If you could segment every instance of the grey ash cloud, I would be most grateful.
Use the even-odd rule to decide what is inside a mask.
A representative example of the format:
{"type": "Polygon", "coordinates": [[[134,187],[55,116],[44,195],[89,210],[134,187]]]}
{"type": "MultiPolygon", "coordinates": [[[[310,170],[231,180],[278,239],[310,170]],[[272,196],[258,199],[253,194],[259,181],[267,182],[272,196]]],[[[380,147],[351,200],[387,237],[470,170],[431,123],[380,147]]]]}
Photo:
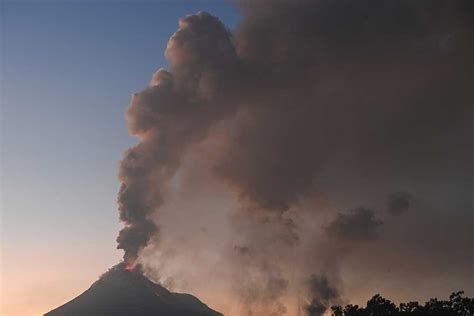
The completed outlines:
{"type": "Polygon", "coordinates": [[[329,308],[333,305],[337,304],[340,298],[340,295],[337,289],[332,286],[326,276],[318,275],[312,275],[308,281],[309,285],[310,301],[305,307],[306,313],[309,316],[322,316],[326,311],[329,308]]]}
{"type": "Polygon", "coordinates": [[[328,234],[332,237],[352,241],[368,241],[377,239],[379,236],[379,229],[383,222],[379,219],[376,218],[374,211],[364,208],[357,208],[346,213],[341,213],[325,228],[328,234]]]}
{"type": "Polygon", "coordinates": [[[126,225],[117,239],[119,248],[125,250],[124,260],[129,261],[136,261],[139,252],[158,230],[150,216],[163,205],[163,189],[179,168],[183,156],[189,146],[205,138],[209,127],[217,120],[223,117],[227,111],[227,107],[216,100],[209,101],[207,93],[224,85],[227,75],[225,66],[235,60],[230,33],[218,19],[206,13],[202,12],[180,20],[180,28],[169,41],[166,54],[171,64],[171,71],[159,70],[153,77],[149,86],[141,92],[134,94],[127,113],[127,118],[130,134],[137,136],[141,142],[126,152],[120,166],[119,177],[122,184],[118,197],[120,218],[126,225]]]}
{"type": "MultiPolygon", "coordinates": [[[[162,218],[168,215],[166,225],[177,225],[165,231],[170,235],[168,246],[174,252],[196,250],[182,242],[183,235],[202,236],[203,231],[181,221],[185,217],[192,223],[200,212],[200,219],[207,219],[206,234],[231,233],[232,245],[218,254],[230,272],[226,275],[241,287],[241,298],[247,298],[259,288],[255,280],[242,281],[237,272],[246,271],[268,283],[276,276],[289,286],[280,292],[260,295],[262,302],[270,297],[284,307],[283,298],[302,286],[300,281],[333,259],[335,268],[344,263],[328,250],[332,245],[320,246],[317,237],[328,235],[331,244],[335,240],[367,241],[377,239],[382,223],[370,209],[359,208],[338,215],[341,203],[346,210],[359,205],[370,205],[375,196],[385,196],[400,186],[418,198],[441,205],[465,219],[450,222],[448,230],[456,232],[472,209],[472,177],[466,176],[472,168],[472,70],[472,3],[467,0],[452,1],[364,0],[356,1],[296,0],[237,0],[243,19],[232,32],[215,16],[202,12],[180,19],[178,31],[170,38],[165,54],[170,63],[169,69],[156,72],[147,88],[133,95],[126,115],[130,134],[138,138],[139,143],[125,152],[119,171],[121,186],[118,198],[120,217],[125,226],[117,239],[126,261],[135,262],[145,247],[159,245],[164,235],[162,218]],[[206,161],[206,169],[197,191],[212,182],[226,188],[237,201],[229,221],[202,211],[202,205],[189,206],[174,218],[165,212],[172,188],[176,186],[178,174],[190,172],[189,161],[199,156],[206,161]],[[319,235],[313,233],[312,229],[321,227],[320,213],[334,219],[319,235]],[[305,276],[292,277],[292,266],[305,276]],[[231,260],[238,253],[240,260],[231,260]]],[[[410,213],[425,220],[411,211],[412,195],[397,193],[389,199],[387,206],[390,214],[410,213]]],[[[391,234],[400,240],[410,235],[415,242],[422,233],[415,230],[410,234],[391,234]]],[[[435,237],[441,234],[434,224],[422,235],[435,237]]],[[[471,259],[460,252],[457,262],[467,265],[471,259]]],[[[402,241],[415,253],[420,243],[402,241]]],[[[468,234],[463,234],[462,246],[469,245],[468,234]]],[[[209,241],[203,248],[210,249],[217,243],[209,241]]]]}
{"type": "Polygon", "coordinates": [[[408,211],[414,202],[414,198],[410,193],[406,192],[396,192],[389,196],[387,202],[388,212],[393,215],[399,215],[408,211]]]}

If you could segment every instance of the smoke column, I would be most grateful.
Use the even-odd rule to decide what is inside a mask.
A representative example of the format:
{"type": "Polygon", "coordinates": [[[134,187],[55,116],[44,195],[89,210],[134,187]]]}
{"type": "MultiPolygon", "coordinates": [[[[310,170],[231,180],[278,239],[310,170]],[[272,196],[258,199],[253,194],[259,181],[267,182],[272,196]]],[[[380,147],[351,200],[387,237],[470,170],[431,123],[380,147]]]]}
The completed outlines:
{"type": "Polygon", "coordinates": [[[325,277],[317,276],[313,275],[310,279],[309,284],[310,291],[313,295],[310,303],[306,307],[306,311],[309,316],[317,316],[324,315],[325,311],[326,311],[332,302],[334,305],[339,297],[339,294],[336,289],[332,288],[325,277]]]}
{"type": "Polygon", "coordinates": [[[226,106],[221,104],[219,98],[213,98],[212,91],[226,86],[226,74],[222,72],[235,60],[229,33],[218,19],[206,13],[200,13],[181,20],[179,29],[169,41],[166,54],[171,63],[171,72],[160,69],[153,77],[148,88],[133,96],[127,115],[130,134],[139,137],[140,143],[126,152],[120,166],[119,177],[122,184],[118,197],[120,218],[126,225],[117,239],[119,248],[125,251],[124,260],[134,262],[139,252],[158,230],[150,217],[163,203],[163,188],[175,174],[180,165],[181,158],[189,145],[204,138],[210,125],[226,113],[226,106]]]}
{"type": "MultiPolygon", "coordinates": [[[[440,249],[448,249],[452,237],[441,237],[435,223],[447,218],[451,211],[459,215],[460,221],[445,221],[460,246],[449,255],[458,258],[458,271],[466,271],[472,256],[467,255],[471,240],[465,223],[472,219],[472,178],[466,175],[471,168],[472,98],[470,91],[472,56],[470,40],[473,10],[471,1],[407,1],[243,0],[237,2],[244,17],[235,30],[230,31],[215,16],[202,12],[180,19],[178,31],[170,38],[165,54],[170,63],[170,70],[159,69],[154,75],[148,87],[133,96],[126,115],[130,134],[138,137],[139,143],[125,153],[119,172],[121,187],[118,197],[120,217],[125,226],[117,239],[119,248],[125,251],[124,260],[132,265],[139,257],[150,275],[206,296],[205,285],[213,277],[220,279],[212,283],[224,293],[236,298],[238,308],[216,301],[227,315],[289,315],[303,309],[310,315],[318,315],[342,295],[345,284],[340,272],[345,262],[363,252],[384,251],[408,244],[418,257],[411,264],[419,266],[432,255],[419,242],[420,232],[400,222],[410,217],[410,223],[426,226],[423,234],[437,241],[440,249]],[[382,220],[382,210],[387,210],[392,217],[382,220]],[[306,308],[302,300],[307,299],[316,306],[306,308]],[[209,254],[200,258],[198,250],[209,254]],[[214,204],[221,209],[211,213],[214,204]],[[448,212],[435,211],[435,205],[448,212]],[[308,290],[308,279],[314,285],[308,290]]],[[[387,255],[372,260],[383,266],[401,259],[387,255]]],[[[439,268],[447,263],[439,259],[439,268]]]]}

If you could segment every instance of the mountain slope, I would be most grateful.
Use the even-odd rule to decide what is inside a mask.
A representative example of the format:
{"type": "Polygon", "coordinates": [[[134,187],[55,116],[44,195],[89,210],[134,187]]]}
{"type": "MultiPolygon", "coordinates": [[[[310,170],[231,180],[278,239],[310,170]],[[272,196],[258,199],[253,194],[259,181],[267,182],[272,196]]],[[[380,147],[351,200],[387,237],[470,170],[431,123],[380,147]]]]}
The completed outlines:
{"type": "Polygon", "coordinates": [[[116,266],[106,273],[87,290],[76,298],[61,306],[45,314],[45,316],[112,316],[120,316],[221,316],[223,315],[212,310],[194,296],[187,294],[172,293],[163,287],[150,281],[138,271],[127,271],[122,264],[116,266]]]}

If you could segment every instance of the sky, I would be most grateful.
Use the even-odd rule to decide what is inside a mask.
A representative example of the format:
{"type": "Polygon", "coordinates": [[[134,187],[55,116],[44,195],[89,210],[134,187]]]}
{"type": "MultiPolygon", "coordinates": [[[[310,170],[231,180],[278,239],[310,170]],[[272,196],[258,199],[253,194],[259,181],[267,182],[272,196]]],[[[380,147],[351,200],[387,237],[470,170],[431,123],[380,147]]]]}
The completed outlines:
{"type": "Polygon", "coordinates": [[[206,10],[220,16],[230,28],[239,20],[239,14],[233,5],[220,1],[1,1],[1,102],[2,242],[2,303],[1,314],[5,316],[27,315],[39,315],[81,293],[108,268],[120,260],[122,253],[116,249],[116,235],[121,226],[118,221],[116,197],[119,186],[117,179],[117,168],[123,151],[136,141],[128,135],[124,114],[132,93],[139,91],[147,84],[152,73],[168,64],[163,55],[167,41],[177,28],[179,18],[201,10],[206,10]]]}
{"type": "Polygon", "coordinates": [[[192,293],[227,316],[256,315],[300,315],[301,311],[349,302],[361,304],[377,292],[397,302],[448,296],[452,291],[463,290],[473,296],[472,114],[470,29],[472,25],[472,6],[468,0],[442,2],[398,0],[319,1],[236,0],[237,6],[225,1],[63,1],[1,1],[1,209],[2,316],[39,315],[80,294],[107,269],[122,260],[174,291],[192,293]]]}

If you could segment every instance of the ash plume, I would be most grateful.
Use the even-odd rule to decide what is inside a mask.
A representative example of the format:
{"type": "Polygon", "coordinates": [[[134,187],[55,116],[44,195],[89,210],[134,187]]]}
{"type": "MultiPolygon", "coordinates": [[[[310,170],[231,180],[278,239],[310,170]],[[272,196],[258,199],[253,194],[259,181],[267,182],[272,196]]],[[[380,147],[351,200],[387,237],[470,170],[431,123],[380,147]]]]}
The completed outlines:
{"type": "Polygon", "coordinates": [[[139,252],[158,230],[150,217],[163,203],[163,190],[179,168],[182,156],[190,145],[204,138],[210,126],[225,114],[227,106],[215,100],[209,101],[208,92],[226,85],[227,75],[224,71],[234,58],[230,34],[220,21],[206,13],[202,12],[180,20],[180,28],[170,40],[165,53],[171,64],[171,72],[160,69],[153,77],[148,88],[134,95],[127,113],[127,118],[130,134],[138,137],[141,142],[126,152],[120,166],[119,178],[122,183],[118,198],[120,218],[126,225],[117,238],[119,248],[125,250],[124,261],[135,261],[139,252]]]}
{"type": "Polygon", "coordinates": [[[319,316],[324,315],[325,311],[331,306],[337,303],[340,298],[338,291],[330,285],[328,279],[324,276],[312,275],[308,281],[309,285],[309,292],[311,296],[310,302],[305,308],[306,312],[308,316],[319,316]]]}
{"type": "MultiPolygon", "coordinates": [[[[338,290],[330,295],[316,294],[311,313],[317,315],[346,290],[356,293],[372,292],[369,280],[356,292],[353,285],[343,283],[341,270],[350,262],[370,279],[383,276],[394,265],[402,269],[392,273],[402,278],[415,271],[428,278],[453,263],[461,275],[469,270],[471,240],[465,226],[472,217],[472,177],[466,175],[472,168],[472,96],[470,91],[472,56],[471,34],[473,9],[470,1],[346,0],[337,1],[315,0],[237,0],[243,19],[231,32],[213,15],[202,12],[181,19],[176,33],[170,38],[165,54],[170,63],[169,69],[156,72],[147,88],[133,96],[126,115],[130,134],[138,137],[139,143],[125,153],[118,173],[122,185],[118,197],[120,218],[125,225],[117,240],[127,262],[140,261],[145,272],[159,279],[172,279],[174,286],[199,293],[227,315],[292,315],[302,305],[298,298],[307,296],[306,279],[317,270],[338,281],[338,290]],[[445,222],[460,246],[452,251],[452,261],[433,260],[434,252],[424,251],[423,240],[446,239],[437,222],[445,222]],[[379,200],[402,187],[419,199],[439,206],[439,211],[425,211],[430,207],[411,209],[411,197],[398,195],[388,202],[379,200]],[[401,226],[394,216],[383,224],[371,209],[385,208],[392,214],[407,212],[411,219],[401,226]],[[224,297],[236,297],[237,304],[209,294],[205,289],[212,284],[224,297]],[[399,258],[414,258],[419,255],[408,269],[399,258]],[[437,269],[423,269],[427,262],[436,262],[437,269]],[[460,220],[444,221],[455,213],[460,220]],[[358,205],[370,205],[369,209],[353,208],[358,205]],[[337,213],[342,209],[353,210],[344,214],[337,213]],[[419,228],[426,225],[422,239],[419,228]],[[375,259],[373,253],[385,253],[375,259]]],[[[334,290],[322,278],[316,284],[334,290]]],[[[449,242],[439,242],[440,249],[449,249],[449,242]]]]}
{"type": "Polygon", "coordinates": [[[387,202],[388,212],[393,215],[399,215],[408,211],[412,205],[414,201],[414,197],[410,194],[406,192],[397,192],[391,195],[390,195],[387,202]]]}
{"type": "Polygon", "coordinates": [[[383,223],[382,221],[376,218],[374,213],[372,210],[363,208],[357,208],[346,214],[345,213],[341,213],[325,228],[327,233],[332,237],[354,241],[367,241],[377,239],[379,235],[378,229],[383,223]]]}

